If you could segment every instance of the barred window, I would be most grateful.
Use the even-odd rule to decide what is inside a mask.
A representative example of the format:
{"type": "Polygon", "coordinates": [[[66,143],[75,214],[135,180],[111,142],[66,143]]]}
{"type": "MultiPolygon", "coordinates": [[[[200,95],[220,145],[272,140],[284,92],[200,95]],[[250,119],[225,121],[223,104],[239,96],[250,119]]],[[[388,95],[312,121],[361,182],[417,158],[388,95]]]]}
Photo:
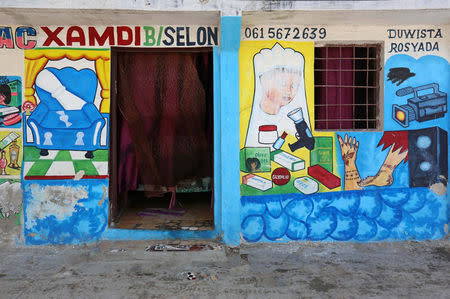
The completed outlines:
{"type": "Polygon", "coordinates": [[[336,45],[316,46],[314,70],[315,78],[315,130],[380,130],[382,125],[381,116],[380,91],[381,53],[381,44],[365,44],[363,45],[336,45]]]}

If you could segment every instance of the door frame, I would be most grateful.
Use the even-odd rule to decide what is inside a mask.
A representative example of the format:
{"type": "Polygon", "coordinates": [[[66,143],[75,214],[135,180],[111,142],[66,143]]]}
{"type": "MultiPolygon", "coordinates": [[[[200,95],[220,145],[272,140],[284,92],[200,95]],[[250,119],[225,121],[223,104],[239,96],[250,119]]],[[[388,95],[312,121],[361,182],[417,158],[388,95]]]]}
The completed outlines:
{"type": "Polygon", "coordinates": [[[120,218],[121,207],[119,206],[118,181],[118,134],[117,115],[118,111],[117,102],[117,79],[118,81],[117,57],[118,53],[129,52],[151,53],[152,52],[157,53],[178,52],[186,53],[211,52],[213,56],[213,127],[213,154],[212,165],[213,169],[212,190],[214,197],[214,232],[219,226],[217,220],[222,216],[216,212],[218,205],[216,200],[220,195],[216,190],[216,170],[221,171],[216,167],[216,149],[220,149],[220,143],[217,142],[216,127],[215,121],[217,116],[215,107],[218,99],[216,99],[216,88],[221,88],[216,81],[216,71],[218,60],[217,56],[218,54],[217,47],[174,48],[140,48],[118,47],[111,47],[111,73],[110,118],[109,147],[110,154],[109,155],[109,195],[108,218],[108,228],[114,228],[114,222],[120,218]]]}

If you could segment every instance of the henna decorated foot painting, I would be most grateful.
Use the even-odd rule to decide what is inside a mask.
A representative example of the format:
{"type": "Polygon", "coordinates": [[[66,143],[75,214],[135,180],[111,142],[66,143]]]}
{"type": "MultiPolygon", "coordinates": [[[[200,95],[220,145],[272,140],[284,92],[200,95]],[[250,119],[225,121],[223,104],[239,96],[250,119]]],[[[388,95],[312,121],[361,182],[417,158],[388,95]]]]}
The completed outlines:
{"type": "Polygon", "coordinates": [[[387,186],[392,185],[393,181],[393,179],[392,172],[387,171],[382,169],[380,169],[376,176],[370,176],[358,183],[359,186],[362,187],[373,185],[374,186],[387,186]]]}
{"type": "Polygon", "coordinates": [[[389,186],[393,184],[393,173],[396,167],[406,158],[408,154],[408,150],[404,150],[402,153],[402,148],[398,148],[397,150],[393,150],[394,146],[391,146],[388,154],[383,164],[378,172],[375,176],[370,176],[365,179],[359,183],[359,186],[363,187],[372,185],[381,187],[382,186],[389,186]]]}
{"type": "Polygon", "coordinates": [[[377,186],[379,187],[392,185],[394,181],[393,173],[398,165],[403,161],[407,161],[408,153],[407,145],[399,133],[394,134],[385,132],[378,146],[384,143],[385,147],[384,149],[389,147],[389,152],[379,170],[375,176],[369,176],[363,180],[361,180],[356,164],[357,153],[359,146],[359,142],[356,141],[356,138],[348,137],[346,133],[343,141],[342,136],[337,136],[340,145],[342,157],[344,163],[345,173],[344,190],[360,190],[364,187],[369,186],[377,186]]]}

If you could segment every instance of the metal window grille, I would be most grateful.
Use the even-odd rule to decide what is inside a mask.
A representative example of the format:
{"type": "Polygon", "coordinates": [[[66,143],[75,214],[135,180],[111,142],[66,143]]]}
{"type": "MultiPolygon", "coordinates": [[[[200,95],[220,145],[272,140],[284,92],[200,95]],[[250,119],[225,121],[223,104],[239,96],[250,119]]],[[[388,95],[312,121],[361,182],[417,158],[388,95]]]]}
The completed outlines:
{"type": "Polygon", "coordinates": [[[380,118],[380,77],[381,65],[380,60],[381,46],[377,44],[367,44],[363,45],[334,45],[315,48],[314,78],[315,82],[315,130],[370,130],[379,129],[381,123],[380,118]]]}

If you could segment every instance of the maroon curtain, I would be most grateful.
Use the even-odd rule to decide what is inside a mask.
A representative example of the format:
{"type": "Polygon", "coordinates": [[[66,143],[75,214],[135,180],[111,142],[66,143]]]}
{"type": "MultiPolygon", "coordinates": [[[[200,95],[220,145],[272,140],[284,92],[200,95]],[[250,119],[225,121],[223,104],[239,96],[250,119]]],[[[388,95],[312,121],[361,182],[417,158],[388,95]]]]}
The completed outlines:
{"type": "Polygon", "coordinates": [[[118,54],[118,92],[117,101],[121,117],[119,117],[119,192],[136,189],[138,182],[148,186],[158,186],[173,187],[182,179],[205,177],[211,176],[212,150],[212,66],[210,53],[178,53],[174,52],[160,53],[123,52],[118,54]]]}
{"type": "Polygon", "coordinates": [[[138,167],[136,159],[136,155],[128,124],[123,118],[120,112],[118,114],[118,135],[119,139],[118,162],[118,185],[119,183],[118,189],[120,193],[130,190],[136,190],[138,186],[138,167]]]}
{"type": "Polygon", "coordinates": [[[326,87],[319,87],[321,90],[315,94],[316,99],[316,103],[327,104],[323,106],[316,107],[316,118],[322,120],[328,120],[315,123],[318,129],[350,129],[354,126],[352,120],[354,116],[352,104],[354,104],[354,95],[353,91],[354,81],[353,47],[324,47],[315,49],[319,57],[327,58],[321,64],[321,69],[326,69],[325,82],[326,87]]]}

